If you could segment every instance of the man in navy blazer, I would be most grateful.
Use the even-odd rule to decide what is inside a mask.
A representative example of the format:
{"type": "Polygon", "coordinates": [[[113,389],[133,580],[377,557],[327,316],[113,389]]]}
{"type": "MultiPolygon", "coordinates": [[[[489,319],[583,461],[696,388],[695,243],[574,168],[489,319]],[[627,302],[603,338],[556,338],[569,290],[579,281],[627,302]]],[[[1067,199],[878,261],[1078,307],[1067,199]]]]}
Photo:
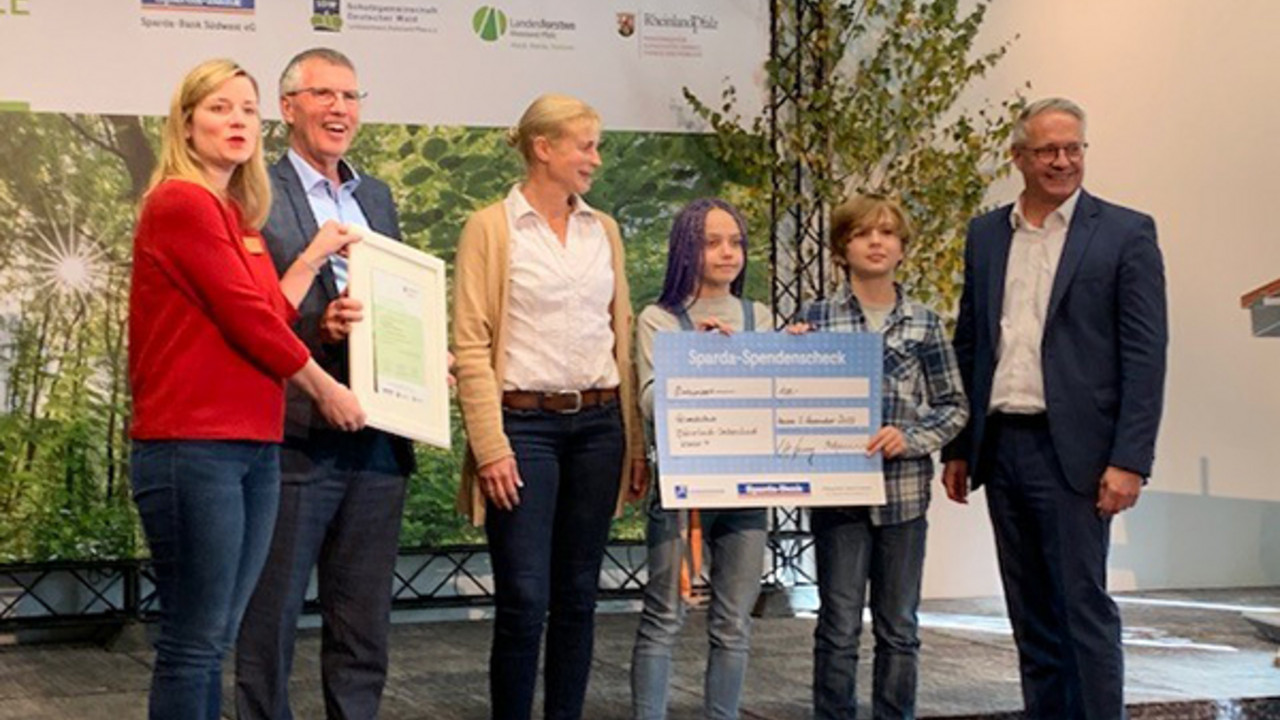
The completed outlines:
{"type": "MultiPolygon", "coordinates": [[[[281,451],[281,502],[269,557],[244,617],[236,649],[236,701],[238,718],[292,719],[287,692],[297,624],[313,567],[317,569],[322,628],[321,667],[326,716],[348,720],[376,718],[387,671],[391,591],[407,477],[414,468],[413,448],[409,440],[371,429],[349,435],[330,429],[307,396],[288,389],[285,438],[281,451]]],[[[280,80],[281,113],[289,129],[290,151],[269,169],[274,201],[263,234],[277,268],[282,273],[318,234],[356,232],[363,227],[400,240],[398,215],[388,187],[376,179],[358,174],[344,158],[359,124],[361,94],[352,62],[338,51],[320,48],[301,53],[288,64],[280,80]]],[[[320,365],[338,380],[349,384],[347,339],[352,323],[361,320],[361,303],[345,296],[346,259],[335,256],[316,268],[317,280],[301,304],[295,330],[320,365]]]]}
{"type": "Polygon", "coordinates": [[[1154,223],[1149,216],[1098,199],[1081,189],[1086,145],[1084,112],[1072,101],[1056,98],[1031,103],[1020,116],[1013,132],[1012,157],[1025,182],[1019,201],[972,220],[968,230],[963,289],[954,345],[971,406],[969,426],[945,451],[944,485],[951,500],[966,503],[969,487],[985,486],[1009,615],[1018,649],[1026,715],[1032,718],[1124,718],[1121,624],[1117,607],[1105,588],[1111,518],[1134,505],[1151,470],[1163,398],[1167,340],[1165,283],[1154,223]]]}

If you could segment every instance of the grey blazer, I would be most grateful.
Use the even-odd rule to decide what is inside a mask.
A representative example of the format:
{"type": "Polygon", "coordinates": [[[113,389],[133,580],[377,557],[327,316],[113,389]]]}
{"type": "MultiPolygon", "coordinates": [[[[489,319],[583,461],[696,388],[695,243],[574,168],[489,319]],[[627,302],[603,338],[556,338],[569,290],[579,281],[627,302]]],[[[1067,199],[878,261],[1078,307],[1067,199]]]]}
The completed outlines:
{"type": "MultiPolygon", "coordinates": [[[[283,275],[319,230],[298,174],[286,154],[269,168],[273,197],[271,211],[262,232],[278,273],[283,275]]],[[[332,344],[320,342],[319,324],[326,307],[339,295],[332,269],[325,263],[317,280],[298,307],[299,315],[293,329],[323,369],[344,384],[350,383],[347,342],[332,344]]],[[[373,231],[402,241],[397,211],[388,185],[367,175],[362,175],[354,196],[373,231]]],[[[307,441],[318,430],[330,429],[311,399],[299,389],[291,385],[286,390],[285,440],[307,441]]],[[[398,463],[406,475],[412,472],[414,465],[413,445],[407,439],[392,436],[398,463]]]]}

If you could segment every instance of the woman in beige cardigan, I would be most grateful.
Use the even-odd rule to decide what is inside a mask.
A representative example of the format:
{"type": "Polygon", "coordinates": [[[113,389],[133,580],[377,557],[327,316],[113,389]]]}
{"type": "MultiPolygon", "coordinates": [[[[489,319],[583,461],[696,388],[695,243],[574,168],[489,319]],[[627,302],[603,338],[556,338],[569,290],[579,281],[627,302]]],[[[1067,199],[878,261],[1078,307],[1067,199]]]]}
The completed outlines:
{"type": "Polygon", "coordinates": [[[457,378],[469,445],[459,502],[476,523],[485,524],[495,581],[496,616],[490,663],[492,718],[530,718],[543,628],[546,624],[545,718],[580,719],[592,655],[593,621],[598,576],[612,518],[632,480],[644,477],[642,430],[637,417],[630,345],[632,316],[618,223],[582,200],[599,165],[600,118],[590,106],[570,97],[546,94],[531,104],[507,139],[525,157],[527,176],[503,200],[474,213],[464,228],[456,256],[454,319],[457,378]]]}

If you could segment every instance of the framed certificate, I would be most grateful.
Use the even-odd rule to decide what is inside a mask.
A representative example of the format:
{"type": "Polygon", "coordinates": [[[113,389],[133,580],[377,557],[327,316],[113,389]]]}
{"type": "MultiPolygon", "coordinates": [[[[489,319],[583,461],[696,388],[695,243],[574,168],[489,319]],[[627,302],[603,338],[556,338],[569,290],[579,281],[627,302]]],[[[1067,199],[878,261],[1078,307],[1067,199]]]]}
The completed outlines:
{"type": "Polygon", "coordinates": [[[700,332],[659,332],[655,340],[655,423],[661,498],[664,509],[884,504],[885,496],[881,454],[866,455],[867,443],[881,423],[883,340],[879,333],[811,333],[797,337],[780,333],[740,332],[730,336],[700,332]]]}
{"type": "Polygon", "coordinates": [[[447,383],[446,264],[441,260],[372,231],[362,229],[362,240],[350,246],[348,269],[348,294],[363,303],[364,320],[353,325],[349,341],[351,387],[365,410],[369,426],[445,449],[450,447],[449,393],[447,383]]]}

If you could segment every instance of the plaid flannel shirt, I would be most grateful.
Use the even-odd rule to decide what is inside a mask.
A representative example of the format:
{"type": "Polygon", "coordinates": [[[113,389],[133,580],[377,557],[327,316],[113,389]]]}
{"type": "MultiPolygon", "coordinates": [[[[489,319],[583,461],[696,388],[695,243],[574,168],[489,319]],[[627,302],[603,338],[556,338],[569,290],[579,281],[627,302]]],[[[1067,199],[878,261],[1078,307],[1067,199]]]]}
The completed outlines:
{"type": "MultiPolygon", "coordinates": [[[[875,525],[899,524],[923,516],[928,506],[934,470],[932,455],[961,431],[968,419],[968,405],[951,342],[947,342],[941,320],[932,310],[905,297],[899,285],[895,305],[881,328],[885,348],[883,382],[883,424],[898,427],[906,438],[907,450],[902,456],[884,461],[886,505],[869,507],[871,522],[875,525]]],[[[840,332],[868,332],[867,320],[849,286],[845,284],[833,297],[812,303],[799,318],[817,330],[840,332]]]]}

